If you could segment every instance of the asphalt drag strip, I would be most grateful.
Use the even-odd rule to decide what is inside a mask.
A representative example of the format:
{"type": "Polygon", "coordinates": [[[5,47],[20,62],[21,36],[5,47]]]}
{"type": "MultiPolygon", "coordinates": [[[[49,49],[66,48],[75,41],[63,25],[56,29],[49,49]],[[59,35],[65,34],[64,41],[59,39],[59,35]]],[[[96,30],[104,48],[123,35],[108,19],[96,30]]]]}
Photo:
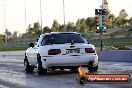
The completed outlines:
{"type": "MultiPolygon", "coordinates": [[[[87,84],[81,85],[76,82],[76,78],[78,74],[78,72],[70,72],[69,70],[59,71],[60,70],[54,71],[50,71],[45,75],[39,75],[36,70],[32,73],[25,73],[23,63],[23,57],[19,58],[20,57],[13,56],[12,58],[8,57],[0,58],[0,88],[132,88],[132,82],[129,84],[93,84],[87,84]]],[[[92,72],[92,73],[87,71],[89,75],[90,74],[130,74],[132,77],[132,63],[124,62],[99,62],[99,70],[96,72],[92,72]]]]}

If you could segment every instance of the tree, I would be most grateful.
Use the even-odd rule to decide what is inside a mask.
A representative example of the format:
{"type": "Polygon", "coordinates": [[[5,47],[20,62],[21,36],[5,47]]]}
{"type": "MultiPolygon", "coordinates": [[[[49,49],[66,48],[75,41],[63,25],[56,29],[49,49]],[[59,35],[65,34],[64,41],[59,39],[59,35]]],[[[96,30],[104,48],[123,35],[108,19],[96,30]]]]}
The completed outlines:
{"type": "Polygon", "coordinates": [[[51,29],[47,26],[43,28],[43,33],[47,33],[51,32],[51,29]]]}
{"type": "Polygon", "coordinates": [[[28,32],[25,34],[32,35],[37,35],[41,33],[40,26],[39,22],[35,22],[33,25],[33,28],[30,23],[28,27],[28,28],[26,32],[28,32]]]}
{"type": "Polygon", "coordinates": [[[131,26],[132,24],[132,16],[128,21],[131,26]]]}
{"type": "Polygon", "coordinates": [[[4,35],[0,34],[0,45],[4,44],[4,35]]]}
{"type": "Polygon", "coordinates": [[[114,21],[114,23],[116,26],[121,27],[122,23],[120,18],[118,17],[116,17],[114,21]]]}
{"type": "Polygon", "coordinates": [[[95,17],[89,17],[86,19],[86,23],[88,30],[89,28],[89,31],[96,29],[96,22],[95,17]]]}
{"type": "Polygon", "coordinates": [[[60,25],[57,20],[54,20],[52,25],[51,30],[54,32],[59,31],[60,27],[60,25]]]}
{"type": "Polygon", "coordinates": [[[114,14],[110,14],[109,16],[109,20],[112,21],[114,21],[115,17],[115,15],[114,14]]]}
{"type": "Polygon", "coordinates": [[[115,19],[115,15],[114,14],[110,14],[109,17],[109,19],[111,23],[111,27],[114,27],[115,26],[115,22],[114,24],[115,20],[114,22],[115,19]]]}
{"type": "Polygon", "coordinates": [[[75,24],[72,22],[68,22],[66,26],[67,26],[67,31],[73,31],[71,32],[75,31],[75,24]]]}
{"type": "Polygon", "coordinates": [[[35,22],[37,23],[34,23],[33,30],[34,34],[38,34],[37,35],[41,33],[40,26],[39,22],[35,22]]]}
{"type": "Polygon", "coordinates": [[[126,13],[125,9],[123,9],[119,12],[119,16],[117,18],[117,23],[119,26],[120,27],[125,27],[125,26],[127,22],[127,18],[128,14],[126,13]]]}
{"type": "Polygon", "coordinates": [[[29,24],[28,29],[26,31],[28,35],[32,35],[33,33],[33,27],[32,29],[31,24],[29,24]]]}
{"type": "Polygon", "coordinates": [[[13,37],[11,32],[7,29],[6,30],[7,40],[11,40],[13,37]]]}
{"type": "Polygon", "coordinates": [[[126,9],[122,9],[119,13],[119,18],[122,19],[126,19],[128,15],[125,10],[126,9]]]}
{"type": "Polygon", "coordinates": [[[14,37],[12,38],[16,38],[18,34],[18,31],[14,31],[12,36],[14,37]]]}
{"type": "Polygon", "coordinates": [[[76,28],[78,32],[83,32],[83,33],[87,31],[87,28],[85,20],[86,21],[84,18],[80,18],[82,19],[78,19],[76,23],[76,28]]]}
{"type": "Polygon", "coordinates": [[[11,36],[12,34],[7,28],[6,31],[7,36],[11,36]]]}

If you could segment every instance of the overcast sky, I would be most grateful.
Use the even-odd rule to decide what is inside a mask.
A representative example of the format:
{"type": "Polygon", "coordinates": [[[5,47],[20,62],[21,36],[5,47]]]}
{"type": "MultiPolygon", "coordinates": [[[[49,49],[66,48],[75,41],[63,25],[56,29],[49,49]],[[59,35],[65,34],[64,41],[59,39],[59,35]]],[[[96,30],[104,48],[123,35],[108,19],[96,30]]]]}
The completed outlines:
{"type": "MultiPolygon", "coordinates": [[[[23,33],[26,31],[25,26],[24,0],[0,0],[0,34],[5,32],[4,31],[5,27],[4,26],[4,8],[3,3],[5,2],[6,21],[6,27],[9,31],[13,32],[14,31],[20,31],[18,32],[23,33]]],[[[98,9],[102,3],[102,0],[65,0],[65,8],[66,18],[66,22],[76,22],[77,19],[82,18],[86,18],[89,16],[94,16],[95,14],[95,9],[98,9]]],[[[46,26],[52,27],[51,26],[54,19],[59,20],[57,21],[61,24],[63,24],[63,11],[62,6],[63,8],[63,0],[41,0],[42,1],[42,15],[43,27],[46,26]]],[[[33,24],[35,22],[36,22],[40,21],[40,12],[39,8],[40,8],[39,4],[40,4],[39,0],[26,0],[26,4],[27,16],[26,15],[27,20],[26,22],[28,27],[29,24],[33,24]]],[[[111,13],[115,14],[117,17],[119,13],[119,11],[124,8],[129,15],[130,18],[132,15],[132,0],[108,0],[109,6],[110,11],[111,9],[111,13]]]]}

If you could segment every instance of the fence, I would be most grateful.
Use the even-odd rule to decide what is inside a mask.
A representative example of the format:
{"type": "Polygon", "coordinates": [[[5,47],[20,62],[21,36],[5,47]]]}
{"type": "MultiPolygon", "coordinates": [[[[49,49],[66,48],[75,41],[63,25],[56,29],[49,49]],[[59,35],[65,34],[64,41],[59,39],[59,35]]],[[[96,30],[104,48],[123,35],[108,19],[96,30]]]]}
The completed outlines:
{"type": "MultiPolygon", "coordinates": [[[[7,45],[4,45],[0,46],[0,48],[17,47],[23,47],[27,48],[29,44],[29,43],[34,42],[35,43],[37,38],[39,37],[37,36],[29,36],[31,37],[26,37],[16,38],[15,40],[9,41],[7,45]]],[[[103,46],[119,46],[132,45],[132,37],[125,37],[123,38],[113,38],[103,39],[103,46]]],[[[96,46],[96,47],[100,47],[100,39],[87,39],[88,42],[96,46]]]]}

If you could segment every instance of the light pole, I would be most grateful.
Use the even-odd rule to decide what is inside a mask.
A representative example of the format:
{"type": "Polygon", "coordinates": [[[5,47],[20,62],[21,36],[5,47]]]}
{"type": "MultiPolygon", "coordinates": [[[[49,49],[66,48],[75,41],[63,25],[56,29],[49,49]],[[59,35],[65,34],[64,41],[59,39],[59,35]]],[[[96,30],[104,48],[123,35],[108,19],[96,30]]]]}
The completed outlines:
{"type": "Polygon", "coordinates": [[[66,30],[65,19],[65,1],[63,0],[63,12],[64,24],[64,31],[68,31],[66,30]]]}
{"type": "Polygon", "coordinates": [[[26,0],[24,0],[24,4],[25,16],[25,29],[27,34],[27,22],[26,24],[27,18],[26,19],[27,15],[26,11],[27,13],[26,8],[26,0]]]}
{"type": "Polygon", "coordinates": [[[42,28],[43,30],[42,25],[43,27],[42,20],[42,7],[41,0],[40,1],[40,25],[41,35],[42,33],[42,28]]]}
{"type": "Polygon", "coordinates": [[[7,35],[6,22],[6,13],[5,9],[6,11],[5,6],[5,0],[4,1],[3,5],[4,11],[4,22],[5,34],[5,44],[7,44],[7,35]]]}

